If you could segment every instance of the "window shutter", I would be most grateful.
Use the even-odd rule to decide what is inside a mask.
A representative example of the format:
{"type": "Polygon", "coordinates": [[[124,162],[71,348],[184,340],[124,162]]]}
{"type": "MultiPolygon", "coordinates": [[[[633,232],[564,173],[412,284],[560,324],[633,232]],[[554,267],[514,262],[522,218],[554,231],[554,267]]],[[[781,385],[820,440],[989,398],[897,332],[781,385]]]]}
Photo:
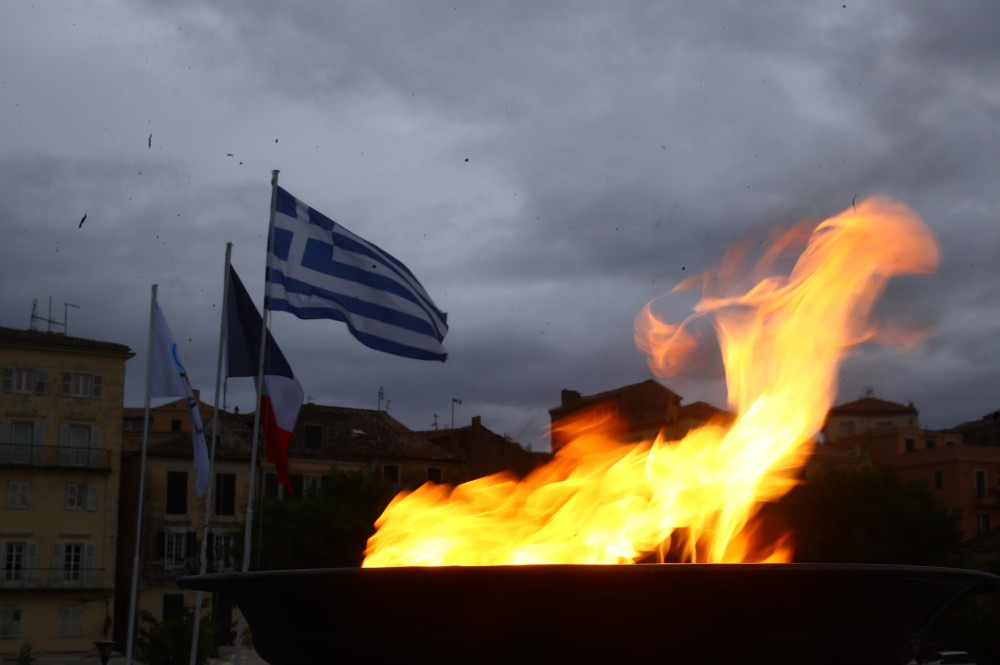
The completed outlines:
{"type": "Polygon", "coordinates": [[[196,557],[196,532],[192,531],[186,534],[185,545],[185,558],[192,559],[196,557]]]}
{"type": "Polygon", "coordinates": [[[45,423],[41,422],[35,422],[33,426],[33,439],[32,462],[35,464],[42,464],[44,460],[45,423]]]}
{"type": "Polygon", "coordinates": [[[93,585],[95,577],[96,557],[96,543],[84,543],[84,549],[82,566],[83,568],[83,582],[85,586],[89,586],[93,585]]]}
{"type": "Polygon", "coordinates": [[[62,372],[62,378],[61,393],[64,395],[71,395],[72,377],[71,373],[67,372],[62,372]]]}
{"type": "Polygon", "coordinates": [[[69,424],[62,424],[59,426],[58,445],[61,447],[67,447],[69,444],[69,424]]]}
{"type": "Polygon", "coordinates": [[[9,392],[13,391],[13,386],[14,368],[10,366],[5,366],[3,369],[3,392],[9,392]]]}
{"type": "Polygon", "coordinates": [[[11,421],[2,421],[0,424],[0,443],[9,444],[11,439],[11,421]]]}
{"type": "MultiPolygon", "coordinates": [[[[12,507],[18,504],[16,502],[18,499],[18,492],[16,489],[16,485],[10,481],[7,481],[6,507],[12,507]]],[[[0,557],[2,557],[2,541],[0,541],[0,557]]],[[[3,563],[2,559],[0,559],[0,567],[2,567],[3,563]]]]}
{"type": "Polygon", "coordinates": [[[89,485],[87,488],[87,511],[96,511],[98,507],[98,485],[89,485]]]}
{"type": "Polygon", "coordinates": [[[101,431],[99,426],[92,426],[90,429],[90,468],[100,468],[102,463],[102,458],[100,449],[101,445],[101,431]]]}
{"type": "Polygon", "coordinates": [[[27,542],[26,547],[25,572],[25,586],[30,587],[34,586],[37,581],[37,543],[33,542],[27,542]]]}
{"type": "Polygon", "coordinates": [[[53,550],[51,567],[50,571],[51,581],[54,587],[60,587],[64,577],[64,568],[65,564],[64,560],[63,543],[53,543],[53,550]]]}
{"type": "Polygon", "coordinates": [[[70,483],[66,485],[65,509],[70,510],[77,510],[79,506],[78,493],[78,485],[75,483],[70,483]]]}
{"type": "Polygon", "coordinates": [[[155,550],[154,556],[158,559],[162,559],[165,555],[165,531],[158,531],[156,535],[155,550]]]}
{"type": "Polygon", "coordinates": [[[34,390],[35,394],[41,395],[45,394],[47,387],[47,374],[45,370],[35,370],[35,383],[34,390]]]}
{"type": "Polygon", "coordinates": [[[102,376],[94,374],[92,378],[92,397],[96,399],[101,398],[102,394],[102,376]]]}

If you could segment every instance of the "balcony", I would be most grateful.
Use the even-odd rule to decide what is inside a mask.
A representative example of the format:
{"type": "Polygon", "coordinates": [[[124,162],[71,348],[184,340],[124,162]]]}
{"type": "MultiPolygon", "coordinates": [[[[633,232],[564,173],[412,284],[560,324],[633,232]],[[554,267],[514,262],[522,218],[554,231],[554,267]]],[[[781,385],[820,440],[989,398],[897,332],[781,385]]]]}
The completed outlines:
{"type": "MultiPolygon", "coordinates": [[[[200,560],[196,558],[188,558],[174,561],[160,559],[160,560],[147,561],[143,563],[143,572],[146,577],[152,579],[174,579],[180,577],[200,574],[200,560]]],[[[208,560],[206,564],[206,573],[227,572],[233,572],[235,569],[231,561],[215,560],[208,560]]]]}
{"type": "Polygon", "coordinates": [[[104,591],[114,589],[114,574],[104,569],[82,569],[67,571],[63,569],[37,568],[24,568],[17,570],[8,570],[0,571],[0,592],[15,590],[70,590],[74,591],[99,590],[104,591]]]}
{"type": "Polygon", "coordinates": [[[111,451],[104,449],[89,449],[58,446],[43,446],[12,444],[0,444],[0,467],[62,468],[73,469],[88,469],[109,472],[111,468],[111,451]]]}

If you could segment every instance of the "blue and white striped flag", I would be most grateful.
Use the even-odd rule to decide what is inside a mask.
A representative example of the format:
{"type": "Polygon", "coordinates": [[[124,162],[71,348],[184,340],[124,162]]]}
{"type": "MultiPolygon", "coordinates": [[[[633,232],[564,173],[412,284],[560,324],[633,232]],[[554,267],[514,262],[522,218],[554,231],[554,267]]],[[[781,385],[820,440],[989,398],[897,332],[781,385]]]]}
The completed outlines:
{"type": "Polygon", "coordinates": [[[274,221],[269,248],[265,306],[271,310],[289,312],[301,319],[332,319],[345,322],[354,337],[367,346],[379,351],[416,359],[444,361],[448,356],[441,344],[447,332],[447,315],[439,310],[414,275],[403,264],[387,253],[341,226],[278,187],[275,199],[274,221]]]}

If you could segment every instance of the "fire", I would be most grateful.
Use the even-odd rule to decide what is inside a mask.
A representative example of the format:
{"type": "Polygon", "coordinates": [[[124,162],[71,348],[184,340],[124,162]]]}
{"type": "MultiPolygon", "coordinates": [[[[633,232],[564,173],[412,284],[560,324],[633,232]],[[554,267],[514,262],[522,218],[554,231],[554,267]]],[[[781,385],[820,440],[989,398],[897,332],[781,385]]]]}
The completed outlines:
{"type": "Polygon", "coordinates": [[[717,274],[681,283],[674,291],[701,286],[704,294],[689,318],[678,325],[660,321],[648,304],[636,319],[636,341],[657,376],[671,376],[685,368],[699,342],[695,322],[706,317],[714,325],[725,368],[729,403],[737,418],[729,425],[707,424],[678,441],[656,440],[627,444],[613,440],[599,422],[578,419],[556,425],[574,437],[549,463],[520,480],[501,473],[453,487],[428,483],[412,492],[398,494],[379,519],[365,555],[364,567],[549,564],[622,564],[667,551],[693,562],[790,562],[792,549],[782,540],[771,542],[756,534],[755,516],[765,502],[777,500],[796,483],[796,471],[806,462],[834,398],[839,362],[851,346],[875,337],[879,331],[869,321],[872,306],[891,276],[935,269],[939,253],[930,232],[912,209],[892,199],[873,197],[810,229],[801,226],[779,237],[754,268],[751,282],[742,290],[735,283],[740,253],[729,253],[717,274]],[[806,245],[786,275],[775,270],[790,250],[806,245]]]}

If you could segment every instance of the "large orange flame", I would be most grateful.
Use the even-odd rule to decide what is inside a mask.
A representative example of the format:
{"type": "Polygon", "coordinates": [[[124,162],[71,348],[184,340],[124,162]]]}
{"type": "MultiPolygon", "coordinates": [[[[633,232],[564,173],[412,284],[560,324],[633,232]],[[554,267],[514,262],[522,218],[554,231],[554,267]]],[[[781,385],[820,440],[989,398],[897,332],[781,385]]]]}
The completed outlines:
{"type": "Polygon", "coordinates": [[[615,441],[592,422],[577,420],[555,425],[572,435],[572,442],[560,449],[549,463],[520,480],[503,473],[453,487],[428,483],[410,493],[399,493],[376,523],[363,566],[369,567],[578,563],[583,564],[633,563],[647,554],[671,550],[683,560],[715,562],[789,561],[792,551],[781,542],[761,542],[752,520],[764,502],[777,500],[792,487],[835,398],[838,364],[848,348],[876,334],[868,320],[872,306],[889,278],[900,273],[933,271],[937,263],[937,246],[925,225],[911,209],[891,199],[874,198],[804,231],[802,226],[780,237],[754,268],[754,281],[743,292],[733,292],[738,255],[730,254],[717,275],[683,283],[676,290],[702,283],[704,295],[687,321],[674,325],[657,319],[649,304],[636,319],[636,340],[655,374],[668,377],[684,367],[698,341],[690,326],[698,318],[710,316],[717,333],[725,367],[730,406],[738,417],[728,426],[708,424],[677,441],[657,440],[627,444],[615,441]],[[787,276],[771,272],[787,250],[808,241],[787,276]]]}

